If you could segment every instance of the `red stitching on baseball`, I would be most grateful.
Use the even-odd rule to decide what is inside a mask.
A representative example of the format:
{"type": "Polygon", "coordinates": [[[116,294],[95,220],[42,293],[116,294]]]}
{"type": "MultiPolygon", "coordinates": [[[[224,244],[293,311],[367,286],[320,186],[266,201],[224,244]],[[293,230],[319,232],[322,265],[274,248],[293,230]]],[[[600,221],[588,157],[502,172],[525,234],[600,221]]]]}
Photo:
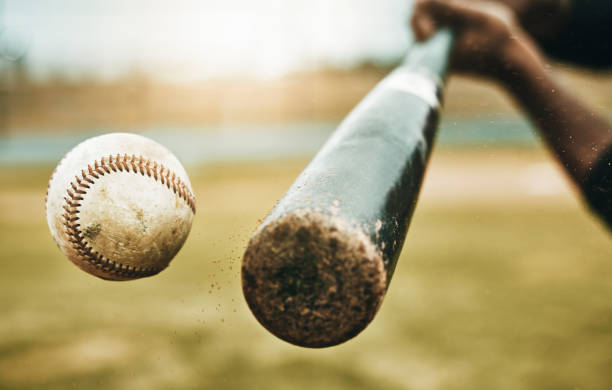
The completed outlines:
{"type": "Polygon", "coordinates": [[[153,176],[154,180],[160,182],[184,200],[195,215],[196,210],[194,197],[182,180],[162,164],[153,161],[153,166],[151,167],[151,161],[141,156],[140,157],[116,154],[115,156],[102,157],[99,162],[94,160],[93,166],[88,164],[87,169],[81,171],[82,178],[75,176],[76,180],[71,182],[66,192],[63,218],[68,240],[81,258],[95,266],[95,267],[111,274],[127,277],[135,277],[150,276],[159,273],[163,268],[159,267],[144,268],[128,266],[112,261],[86,245],[85,239],[79,229],[79,209],[83,196],[94,182],[101,177],[112,172],[122,171],[130,172],[130,167],[134,173],[149,177],[153,176]]]}

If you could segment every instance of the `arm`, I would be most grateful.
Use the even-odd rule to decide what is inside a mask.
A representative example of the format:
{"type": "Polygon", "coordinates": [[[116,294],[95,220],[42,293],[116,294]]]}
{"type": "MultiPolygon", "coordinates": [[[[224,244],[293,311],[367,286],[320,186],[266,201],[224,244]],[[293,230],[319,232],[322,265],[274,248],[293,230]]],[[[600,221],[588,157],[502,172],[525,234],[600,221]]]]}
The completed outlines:
{"type": "Polygon", "coordinates": [[[523,43],[515,39],[507,50],[514,52],[513,68],[511,72],[501,75],[500,81],[513,98],[528,115],[546,142],[551,148],[575,183],[580,187],[589,178],[589,174],[612,144],[612,126],[583,104],[557,83],[547,70],[542,61],[522,47],[523,43]]]}
{"type": "MultiPolygon", "coordinates": [[[[593,211],[599,215],[610,228],[612,227],[612,125],[585,106],[555,81],[542,65],[528,56],[520,56],[515,63],[514,71],[506,75],[502,82],[513,98],[528,115],[574,182],[580,189],[593,211]]],[[[521,51],[516,49],[517,55],[521,51]]]]}
{"type": "Polygon", "coordinates": [[[548,71],[548,67],[535,44],[515,21],[509,8],[497,3],[476,3],[457,0],[418,0],[412,22],[417,39],[427,39],[438,25],[448,25],[455,30],[456,40],[452,60],[453,69],[458,72],[473,73],[491,79],[505,88],[528,115],[554,154],[564,167],[572,180],[579,188],[591,206],[608,225],[612,228],[612,169],[610,158],[612,150],[612,126],[585,106],[555,81],[548,71]]]}

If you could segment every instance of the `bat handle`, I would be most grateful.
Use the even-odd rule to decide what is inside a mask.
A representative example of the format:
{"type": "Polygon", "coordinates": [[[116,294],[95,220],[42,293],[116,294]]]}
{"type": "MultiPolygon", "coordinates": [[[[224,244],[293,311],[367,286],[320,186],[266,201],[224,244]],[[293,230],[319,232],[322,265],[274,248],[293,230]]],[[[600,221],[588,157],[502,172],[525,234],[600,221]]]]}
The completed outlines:
{"type": "Polygon", "coordinates": [[[453,35],[451,29],[443,28],[428,40],[424,42],[416,42],[412,47],[403,60],[403,65],[415,70],[423,73],[431,78],[440,85],[445,78],[448,66],[449,58],[453,41],[453,35]]]}
{"type": "Polygon", "coordinates": [[[452,31],[448,29],[441,29],[426,42],[416,42],[405,56],[401,65],[385,78],[374,91],[388,89],[396,89],[413,95],[421,99],[436,111],[440,110],[443,88],[453,41],[452,31]]]}

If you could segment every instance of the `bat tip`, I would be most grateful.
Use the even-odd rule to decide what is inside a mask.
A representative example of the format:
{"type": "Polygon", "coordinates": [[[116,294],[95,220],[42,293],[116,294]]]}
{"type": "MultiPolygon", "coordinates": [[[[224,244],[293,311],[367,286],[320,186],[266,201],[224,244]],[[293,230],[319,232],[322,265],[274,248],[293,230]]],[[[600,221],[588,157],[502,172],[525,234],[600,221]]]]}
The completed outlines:
{"type": "Polygon", "coordinates": [[[386,273],[381,254],[366,234],[337,217],[309,212],[293,212],[267,223],[252,237],[244,256],[242,268],[242,282],[244,295],[251,310],[260,323],[279,338],[296,345],[313,348],[327,347],[339,344],[357,335],[371,322],[379,307],[386,290],[386,273]]]}

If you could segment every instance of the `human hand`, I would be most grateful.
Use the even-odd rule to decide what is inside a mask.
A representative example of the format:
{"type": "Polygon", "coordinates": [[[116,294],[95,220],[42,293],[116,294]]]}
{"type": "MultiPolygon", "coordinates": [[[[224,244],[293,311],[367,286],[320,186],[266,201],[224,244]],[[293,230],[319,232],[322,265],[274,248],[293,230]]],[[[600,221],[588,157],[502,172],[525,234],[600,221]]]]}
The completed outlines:
{"type": "Polygon", "coordinates": [[[429,38],[438,27],[450,27],[454,32],[455,39],[451,59],[451,69],[456,72],[474,74],[502,81],[510,82],[514,74],[527,67],[543,67],[543,62],[535,45],[519,24],[512,9],[498,1],[448,0],[416,0],[411,23],[417,40],[423,41],[429,38]]]}

